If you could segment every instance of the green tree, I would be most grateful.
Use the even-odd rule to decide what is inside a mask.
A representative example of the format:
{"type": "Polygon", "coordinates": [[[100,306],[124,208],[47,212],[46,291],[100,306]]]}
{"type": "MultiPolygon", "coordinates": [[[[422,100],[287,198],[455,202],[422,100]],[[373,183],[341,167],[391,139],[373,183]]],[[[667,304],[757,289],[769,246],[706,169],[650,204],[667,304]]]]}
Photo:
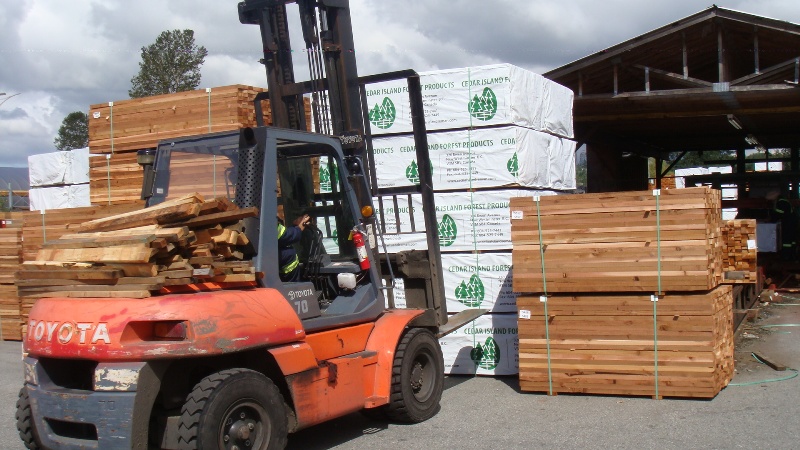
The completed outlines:
{"type": "Polygon", "coordinates": [[[200,69],[208,53],[205,47],[195,45],[194,30],[179,30],[165,31],[161,33],[153,44],[142,48],[140,67],[139,73],[131,79],[132,87],[129,91],[130,98],[139,98],[154,95],[193,90],[199,86],[201,78],[200,69]]]}
{"type": "Polygon", "coordinates": [[[59,150],[65,151],[74,149],[83,148],[88,146],[88,116],[83,112],[77,111],[69,114],[65,117],[54,141],[55,147],[59,150]]]}

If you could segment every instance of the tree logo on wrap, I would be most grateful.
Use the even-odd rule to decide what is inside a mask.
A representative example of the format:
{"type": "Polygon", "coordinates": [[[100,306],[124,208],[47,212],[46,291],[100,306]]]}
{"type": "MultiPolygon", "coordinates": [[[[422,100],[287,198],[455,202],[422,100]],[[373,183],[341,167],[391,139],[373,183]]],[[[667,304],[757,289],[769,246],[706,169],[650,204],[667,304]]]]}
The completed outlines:
{"type": "Polygon", "coordinates": [[[320,190],[323,192],[332,192],[332,183],[338,183],[338,169],[335,163],[330,166],[320,166],[319,172],[320,182],[320,190]]]}
{"type": "Polygon", "coordinates": [[[519,170],[518,157],[517,153],[515,152],[512,158],[508,160],[507,165],[507,169],[510,174],[516,178],[518,175],[519,170]]]}
{"type": "Polygon", "coordinates": [[[369,119],[372,124],[382,129],[387,129],[392,126],[396,118],[396,109],[394,104],[389,97],[385,97],[382,104],[376,104],[369,112],[369,119]]]}
{"type": "Polygon", "coordinates": [[[464,281],[455,289],[455,295],[457,300],[468,307],[479,307],[484,299],[485,295],[485,288],[480,278],[477,274],[473,274],[470,278],[468,282],[464,281]]]}
{"type": "Polygon", "coordinates": [[[478,367],[488,370],[492,370],[496,368],[501,358],[500,349],[496,341],[491,337],[488,336],[484,344],[477,343],[475,348],[470,351],[470,357],[478,367]]]}
{"type": "Polygon", "coordinates": [[[441,246],[447,247],[452,245],[455,241],[457,236],[457,226],[455,220],[449,215],[445,214],[442,219],[442,221],[438,223],[438,233],[441,246]]]}
{"type": "Polygon", "coordinates": [[[418,165],[417,165],[416,161],[412,160],[410,165],[406,168],[405,175],[410,182],[414,184],[419,184],[420,180],[419,175],[418,165]]]}
{"type": "MultiPolygon", "coordinates": [[[[412,160],[411,164],[406,168],[405,175],[408,180],[413,184],[420,184],[419,168],[415,160],[412,160]]],[[[433,173],[433,165],[431,161],[430,166],[431,173],[433,173]]]]}
{"type": "Polygon", "coordinates": [[[496,95],[489,87],[485,87],[481,96],[475,95],[469,103],[468,108],[470,115],[482,121],[487,121],[493,118],[497,111],[497,107],[498,107],[496,95]]]}

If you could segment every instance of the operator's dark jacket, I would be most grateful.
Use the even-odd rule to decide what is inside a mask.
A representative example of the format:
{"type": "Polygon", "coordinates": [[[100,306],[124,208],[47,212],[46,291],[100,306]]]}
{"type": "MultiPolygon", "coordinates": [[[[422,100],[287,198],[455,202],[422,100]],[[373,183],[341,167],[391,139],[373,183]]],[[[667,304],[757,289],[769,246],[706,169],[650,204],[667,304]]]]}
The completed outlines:
{"type": "Polygon", "coordinates": [[[297,226],[284,227],[280,222],[278,226],[279,265],[281,274],[281,278],[285,281],[297,281],[299,273],[297,269],[299,262],[298,257],[293,245],[301,240],[302,230],[297,226]]]}

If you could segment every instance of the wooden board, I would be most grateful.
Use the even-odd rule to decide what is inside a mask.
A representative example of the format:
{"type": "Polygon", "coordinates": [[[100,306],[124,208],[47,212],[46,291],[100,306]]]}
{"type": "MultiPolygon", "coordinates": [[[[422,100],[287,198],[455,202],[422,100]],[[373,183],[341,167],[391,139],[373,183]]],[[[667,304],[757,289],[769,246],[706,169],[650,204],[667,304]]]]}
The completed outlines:
{"type": "Polygon", "coordinates": [[[513,291],[536,293],[603,292],[655,292],[677,290],[707,291],[721,283],[723,243],[720,239],[721,212],[719,191],[702,187],[665,191],[657,198],[650,192],[631,192],[553,196],[540,197],[539,203],[531,197],[512,198],[510,202],[512,231],[513,291]]]}
{"type": "Polygon", "coordinates": [[[585,294],[548,296],[546,303],[536,296],[520,296],[517,300],[520,317],[518,321],[520,386],[523,391],[549,392],[551,380],[554,393],[578,393],[624,395],[655,395],[656,361],[658,369],[659,396],[713,398],[733,377],[733,361],[732,288],[724,285],[713,290],[699,293],[668,293],[653,303],[651,296],[631,294],[585,294]]]}
{"type": "Polygon", "coordinates": [[[257,276],[251,262],[241,260],[243,255],[239,219],[256,216],[259,211],[255,208],[240,209],[224,199],[205,200],[196,193],[148,208],[114,215],[70,227],[71,233],[65,234],[59,239],[47,240],[45,247],[39,250],[35,260],[25,262],[20,270],[16,270],[16,284],[24,315],[34,300],[41,297],[120,297],[143,298],[158,292],[179,292],[182,286],[202,284],[207,288],[255,287],[257,276]],[[141,225],[155,218],[156,224],[141,225]],[[184,211],[192,211],[188,219],[184,211]]]}

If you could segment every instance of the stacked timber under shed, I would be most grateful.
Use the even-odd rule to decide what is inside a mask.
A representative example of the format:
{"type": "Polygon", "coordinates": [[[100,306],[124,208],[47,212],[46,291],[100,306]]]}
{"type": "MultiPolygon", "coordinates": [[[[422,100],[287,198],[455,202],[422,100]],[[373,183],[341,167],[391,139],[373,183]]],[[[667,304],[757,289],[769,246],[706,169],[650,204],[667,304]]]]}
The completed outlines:
{"type": "MultiPolygon", "coordinates": [[[[405,81],[368,85],[367,90],[377,180],[379,188],[395,188],[419,184],[419,164],[431,164],[447,309],[450,314],[469,308],[487,308],[491,312],[441,340],[446,372],[452,374],[508,375],[517,373],[516,296],[511,288],[511,232],[508,218],[510,197],[561,194],[575,190],[575,147],[572,117],[573,92],[534,73],[506,64],[420,73],[430,161],[417,161],[405,81]]],[[[384,240],[389,251],[423,249],[427,245],[420,197],[398,198],[396,202],[385,198],[375,203],[386,219],[384,240]]],[[[396,306],[406,306],[401,282],[394,291],[396,306]]]]}
{"type": "Polygon", "coordinates": [[[193,194],[148,208],[89,221],[70,228],[70,233],[45,242],[34,260],[25,262],[15,278],[20,298],[65,297],[111,297],[144,298],[156,293],[191,292],[201,290],[255,286],[256,275],[251,262],[245,260],[250,246],[240,223],[240,219],[257,216],[257,208],[238,208],[224,197],[206,202],[201,195],[193,194]]]}
{"type": "Polygon", "coordinates": [[[728,384],[733,374],[732,286],[722,285],[724,273],[737,266],[728,262],[729,249],[749,234],[735,231],[755,227],[751,222],[726,223],[721,220],[719,191],[703,187],[677,190],[574,195],[555,197],[523,197],[511,199],[514,276],[514,291],[522,293],[517,299],[520,346],[520,387],[526,392],[614,394],[712,398],[728,384]]]}

